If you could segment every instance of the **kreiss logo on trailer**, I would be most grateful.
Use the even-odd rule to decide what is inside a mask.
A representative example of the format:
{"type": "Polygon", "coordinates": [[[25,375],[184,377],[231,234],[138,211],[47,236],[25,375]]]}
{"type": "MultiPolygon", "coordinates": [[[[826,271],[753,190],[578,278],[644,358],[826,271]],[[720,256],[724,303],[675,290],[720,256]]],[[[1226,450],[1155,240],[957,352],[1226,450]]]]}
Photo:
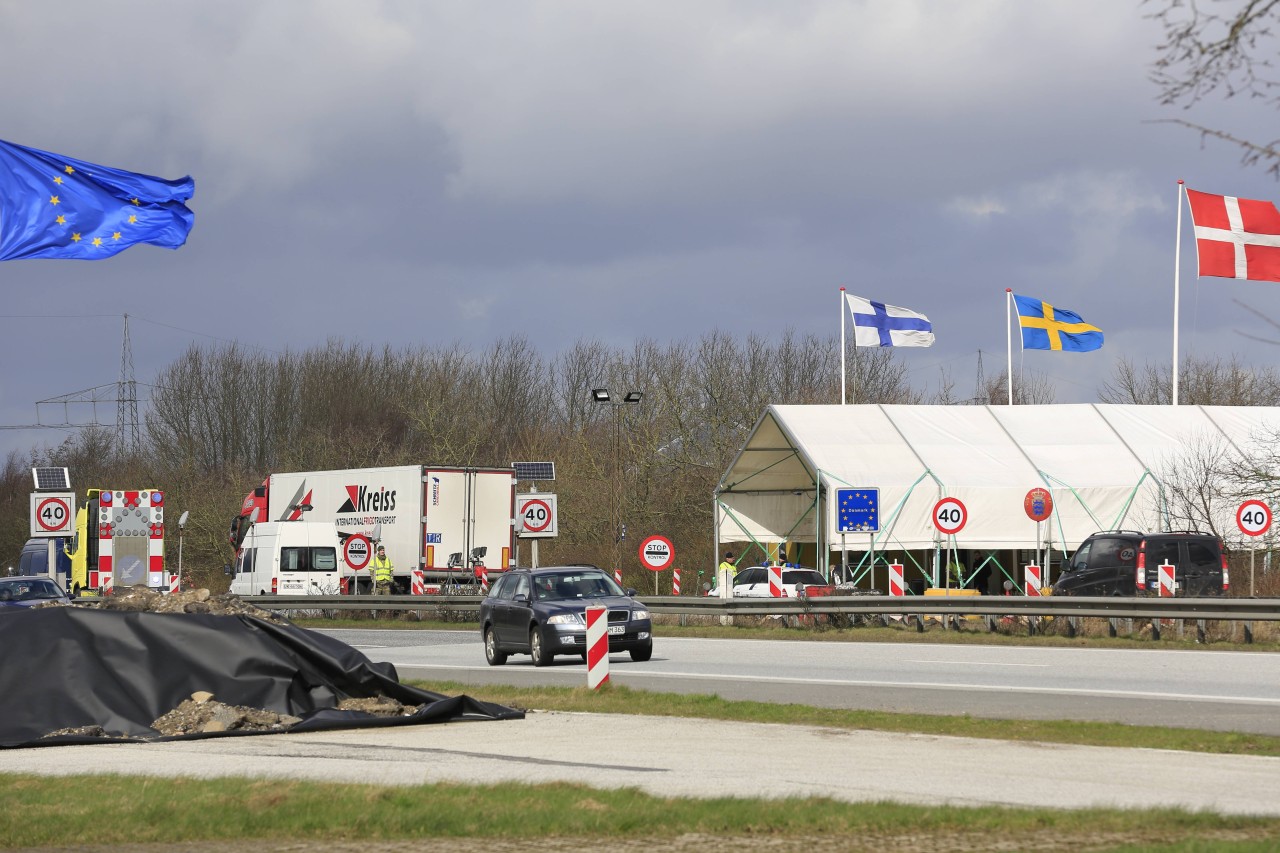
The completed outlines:
{"type": "Polygon", "coordinates": [[[674,547],[670,540],[663,536],[655,535],[645,539],[641,544],[638,551],[640,560],[644,566],[653,571],[660,571],[668,567],[674,561],[674,547]]]}
{"type": "Polygon", "coordinates": [[[374,487],[367,484],[353,484],[342,487],[348,496],[335,511],[336,523],[339,527],[351,528],[370,527],[376,524],[386,526],[395,524],[397,517],[395,513],[397,506],[397,489],[381,486],[374,487]]]}

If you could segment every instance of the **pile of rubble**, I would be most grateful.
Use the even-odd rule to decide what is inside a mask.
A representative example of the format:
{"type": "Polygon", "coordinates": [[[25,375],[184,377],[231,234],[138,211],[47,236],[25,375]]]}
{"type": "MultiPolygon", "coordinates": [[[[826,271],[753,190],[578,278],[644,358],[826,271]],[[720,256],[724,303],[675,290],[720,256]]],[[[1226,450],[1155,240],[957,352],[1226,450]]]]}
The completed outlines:
{"type": "MultiPolygon", "coordinates": [[[[205,691],[198,691],[178,706],[160,717],[150,725],[161,736],[171,736],[232,731],[257,732],[265,731],[284,732],[301,721],[298,717],[250,707],[230,705],[214,700],[213,695],[205,691]]],[[[348,698],[340,701],[336,706],[338,710],[362,712],[381,717],[407,716],[413,714],[420,706],[407,706],[389,697],[378,696],[369,698],[348,698]]],[[[121,740],[138,740],[130,737],[109,734],[99,725],[57,729],[44,737],[67,735],[111,738],[121,740]]]]}
{"type": "Polygon", "coordinates": [[[102,609],[135,612],[208,614],[223,615],[248,615],[280,624],[288,624],[288,620],[273,611],[257,607],[230,593],[215,595],[205,588],[162,594],[147,587],[128,587],[109,596],[92,599],[80,599],[78,603],[94,602],[92,606],[102,609]]]}

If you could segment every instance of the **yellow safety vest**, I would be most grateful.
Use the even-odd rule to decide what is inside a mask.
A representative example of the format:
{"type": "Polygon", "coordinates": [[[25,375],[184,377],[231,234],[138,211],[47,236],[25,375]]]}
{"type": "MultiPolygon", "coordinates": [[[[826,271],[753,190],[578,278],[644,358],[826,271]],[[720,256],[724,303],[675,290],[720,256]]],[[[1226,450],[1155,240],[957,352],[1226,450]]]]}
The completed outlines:
{"type": "Polygon", "coordinates": [[[394,565],[390,558],[380,559],[376,557],[372,561],[374,572],[374,578],[376,583],[390,583],[392,580],[394,565]]]}

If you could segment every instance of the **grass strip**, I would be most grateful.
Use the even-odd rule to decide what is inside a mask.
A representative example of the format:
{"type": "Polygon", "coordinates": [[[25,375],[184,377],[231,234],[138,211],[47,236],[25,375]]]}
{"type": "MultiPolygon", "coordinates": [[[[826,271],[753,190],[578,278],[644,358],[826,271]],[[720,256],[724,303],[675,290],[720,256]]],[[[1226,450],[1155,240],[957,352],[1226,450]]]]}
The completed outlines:
{"type": "Polygon", "coordinates": [[[1054,838],[1068,843],[1084,831],[1091,840],[1110,839],[1118,844],[1139,843],[1152,850],[1275,849],[1263,847],[1166,847],[1175,843],[1251,843],[1280,838],[1280,820],[1228,817],[1175,810],[1113,810],[1061,811],[1034,809],[926,807],[888,803],[848,804],[822,798],[767,800],[728,798],[701,800],[655,797],[633,789],[599,790],[575,784],[477,786],[460,784],[389,787],[297,781],[225,779],[202,780],[93,776],[55,777],[0,775],[0,849],[51,846],[151,844],[258,839],[304,841],[353,839],[478,838],[524,839],[554,836],[663,839],[694,833],[725,838],[815,836],[845,837],[875,849],[874,839],[914,834],[935,837],[999,838],[1003,849],[1018,849],[1018,839],[1054,838]]]}
{"type": "Polygon", "coordinates": [[[584,687],[480,685],[448,681],[413,681],[405,683],[446,695],[466,694],[478,699],[524,710],[548,710],[677,717],[954,736],[999,740],[1130,748],[1146,748],[1237,755],[1280,756],[1280,737],[1253,734],[1081,721],[996,720],[967,716],[930,715],[823,708],[799,704],[785,704],[723,699],[715,695],[651,692],[607,683],[595,691],[584,687]]]}

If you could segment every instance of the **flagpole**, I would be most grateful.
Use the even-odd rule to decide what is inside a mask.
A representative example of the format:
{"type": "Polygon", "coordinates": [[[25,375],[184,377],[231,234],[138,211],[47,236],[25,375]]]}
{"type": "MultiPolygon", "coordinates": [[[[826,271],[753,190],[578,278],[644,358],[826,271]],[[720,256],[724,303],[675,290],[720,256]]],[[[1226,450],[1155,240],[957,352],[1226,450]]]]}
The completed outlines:
{"type": "Polygon", "coordinates": [[[1011,330],[1012,316],[1011,308],[1012,306],[1012,292],[1010,288],[1006,288],[1006,308],[1007,358],[1008,362],[1007,371],[1008,405],[1013,406],[1012,370],[1012,334],[1011,330]]]}
{"type": "Polygon", "coordinates": [[[845,315],[846,311],[845,298],[845,289],[842,285],[840,288],[840,315],[841,319],[840,330],[840,369],[841,391],[841,405],[844,405],[846,401],[845,386],[846,379],[845,366],[846,353],[845,334],[845,315]]]}
{"type": "Polygon", "coordinates": [[[1177,230],[1175,246],[1174,297],[1173,332],[1173,357],[1171,377],[1171,397],[1172,405],[1177,406],[1179,402],[1178,357],[1179,308],[1180,256],[1182,207],[1184,188],[1184,181],[1179,178],[1178,183],[1177,216],[1177,230]]]}

